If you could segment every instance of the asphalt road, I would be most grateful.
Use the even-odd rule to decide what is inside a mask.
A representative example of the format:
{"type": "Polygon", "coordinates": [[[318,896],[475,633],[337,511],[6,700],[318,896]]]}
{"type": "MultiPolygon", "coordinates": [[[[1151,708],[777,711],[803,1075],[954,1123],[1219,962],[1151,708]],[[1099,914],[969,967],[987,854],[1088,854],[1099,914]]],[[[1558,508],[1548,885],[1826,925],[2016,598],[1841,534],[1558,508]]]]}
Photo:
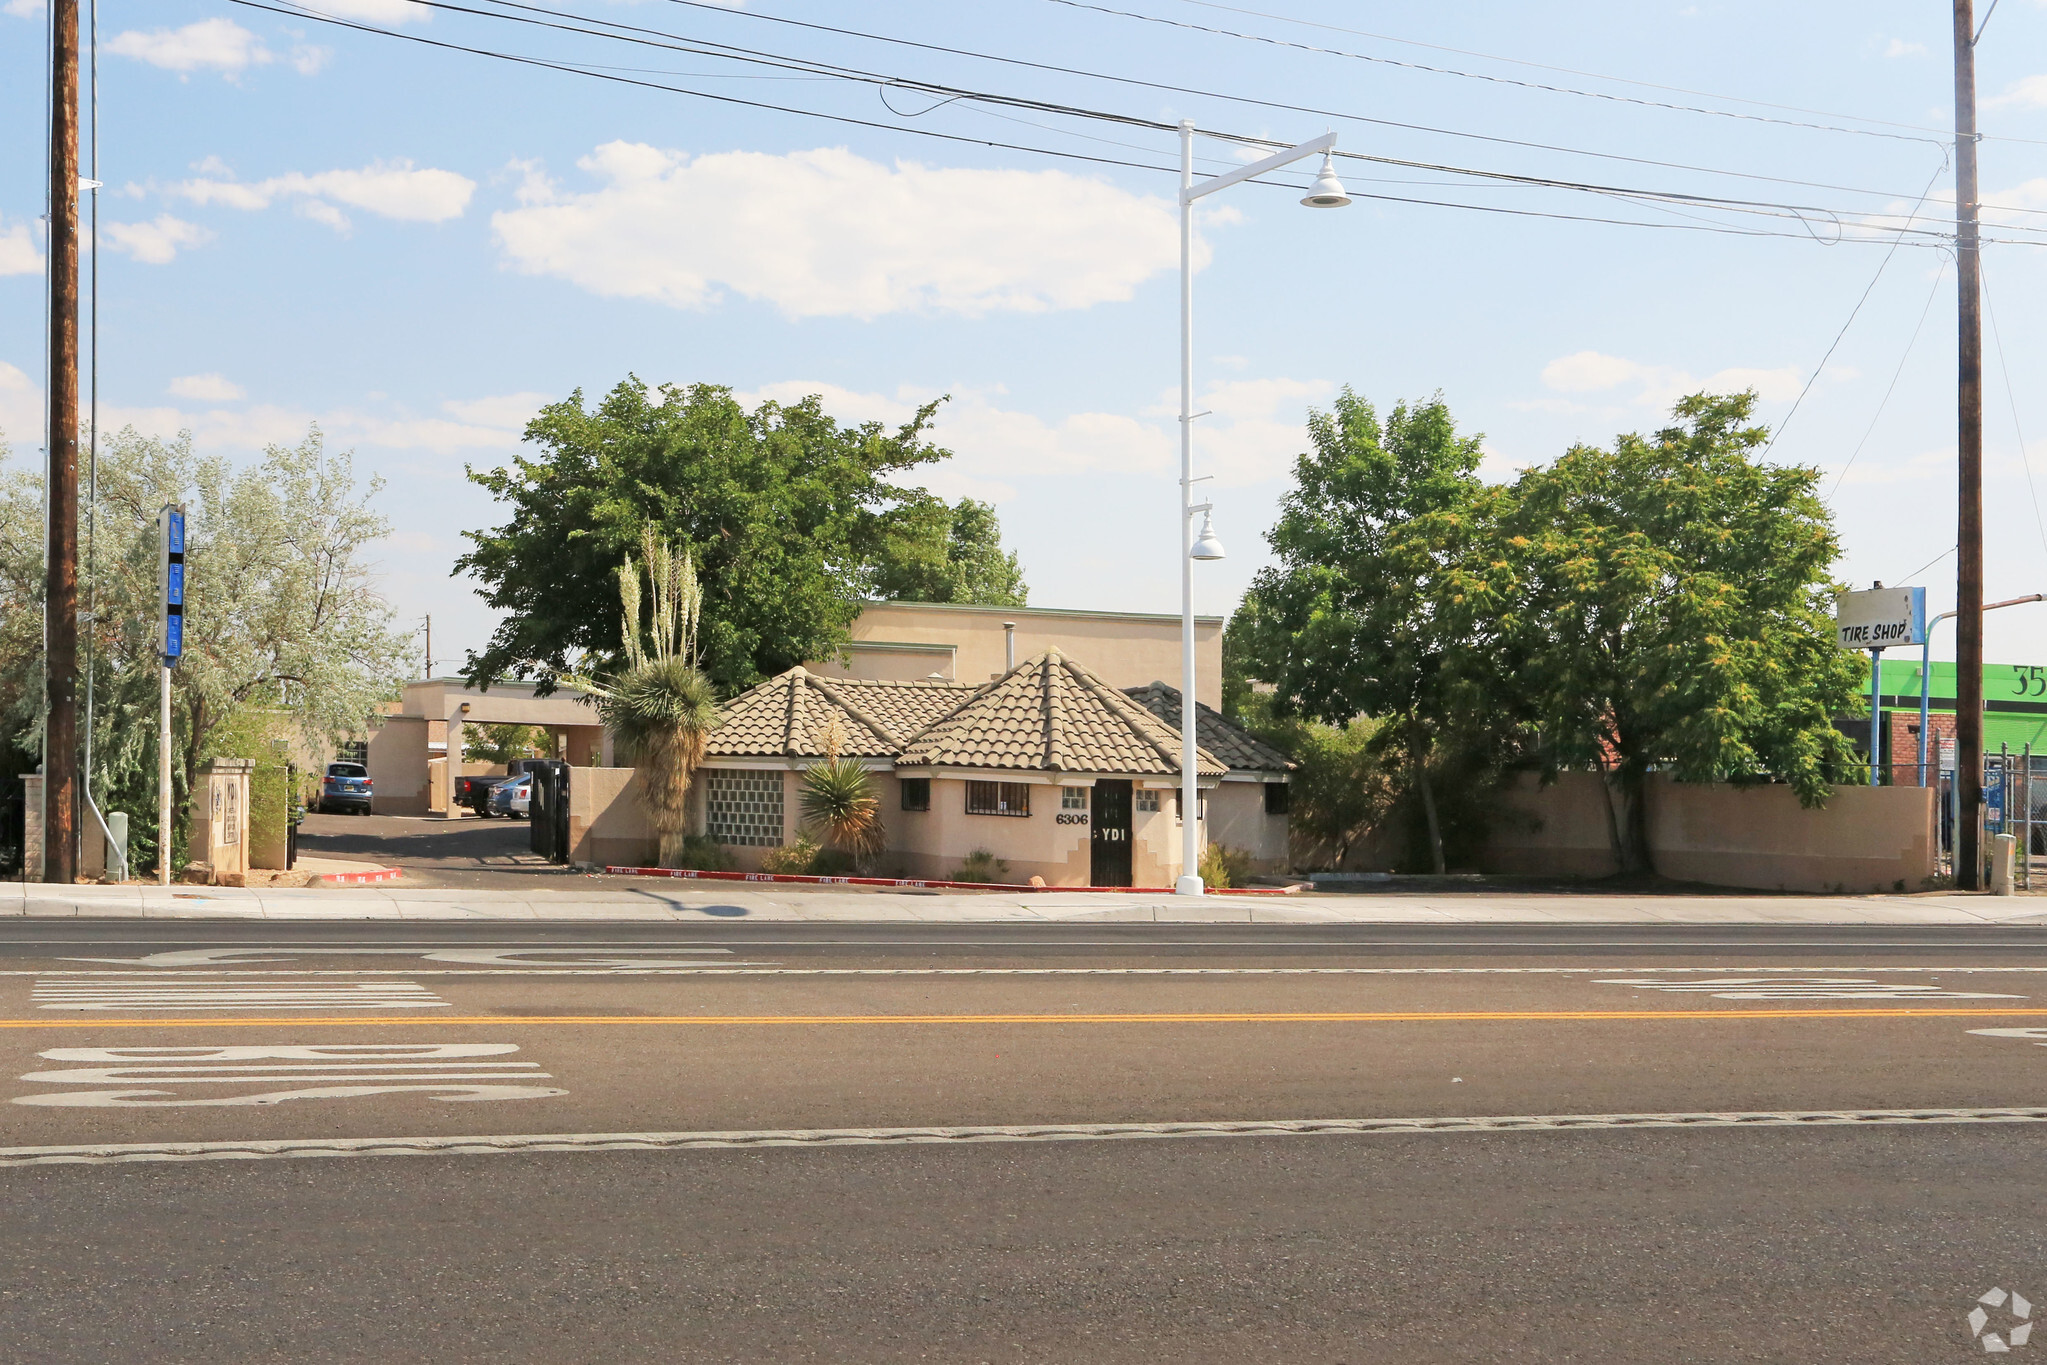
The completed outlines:
{"type": "MultiPolygon", "coordinates": [[[[1019,926],[998,927],[127,923],[0,923],[0,1360],[512,1360],[977,1361],[1960,1360],[1985,1354],[1965,1315],[1992,1286],[2047,1300],[2040,1159],[2047,1134],[2047,932],[2032,928],[1902,929],[1019,926]]],[[[1984,1332],[2024,1326],[2009,1300],[1986,1310],[1984,1332]]]]}

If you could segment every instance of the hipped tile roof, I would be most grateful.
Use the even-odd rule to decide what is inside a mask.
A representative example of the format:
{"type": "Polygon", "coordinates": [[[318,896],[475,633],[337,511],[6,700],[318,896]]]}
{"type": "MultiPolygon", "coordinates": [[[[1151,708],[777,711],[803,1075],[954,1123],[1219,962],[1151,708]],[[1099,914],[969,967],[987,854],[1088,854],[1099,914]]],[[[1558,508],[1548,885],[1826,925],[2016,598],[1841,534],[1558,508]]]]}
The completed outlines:
{"type": "MultiPolygon", "coordinates": [[[[1110,774],[1165,775],[1179,773],[1177,737],[1152,714],[1055,649],[1048,651],[1010,670],[918,735],[897,759],[900,765],[1110,774]]],[[[1211,755],[1198,751],[1197,768],[1202,775],[1219,776],[1226,770],[1211,755]]]]}
{"type": "MultiPolygon", "coordinates": [[[[1233,771],[1287,772],[1298,766],[1287,754],[1257,738],[1205,704],[1196,702],[1196,736],[1198,745],[1215,755],[1233,771]]],[[[1181,721],[1180,690],[1160,681],[1122,690],[1136,700],[1177,734],[1181,721]]]]}
{"type": "Polygon", "coordinates": [[[837,716],[844,737],[841,756],[864,758],[893,758],[914,735],[977,691],[974,685],[940,680],[898,681],[818,677],[799,666],[753,687],[721,707],[721,724],[708,736],[707,756],[823,758],[825,733],[831,717],[837,716]]]}
{"type": "MultiPolygon", "coordinates": [[[[895,760],[901,766],[1151,776],[1178,774],[1179,736],[1146,706],[1107,685],[1082,666],[1051,649],[983,685],[942,681],[900,682],[818,677],[799,667],[762,683],[728,702],[706,748],[710,757],[822,757],[824,730],[835,715],[845,737],[840,753],[848,757],[895,760]]],[[[1212,753],[1198,749],[1198,772],[1217,778],[1227,770],[1212,753]]]]}

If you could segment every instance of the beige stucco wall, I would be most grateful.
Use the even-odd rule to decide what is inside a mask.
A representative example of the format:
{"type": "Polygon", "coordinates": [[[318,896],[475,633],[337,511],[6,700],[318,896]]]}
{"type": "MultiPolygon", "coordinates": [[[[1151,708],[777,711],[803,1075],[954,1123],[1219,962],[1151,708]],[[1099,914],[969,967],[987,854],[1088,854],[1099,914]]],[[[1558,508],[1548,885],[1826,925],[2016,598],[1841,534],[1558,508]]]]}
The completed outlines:
{"type": "Polygon", "coordinates": [[[1290,861],[1288,842],[1288,816],[1265,813],[1263,782],[1224,781],[1208,794],[1208,837],[1222,846],[1247,852],[1260,872],[1286,872],[1290,861]]]}
{"type": "Polygon", "coordinates": [[[639,797],[638,771],[630,768],[578,767],[569,773],[569,834],[570,862],[576,864],[634,866],[655,866],[658,859],[658,840],[639,797]]]}
{"type": "Polygon", "coordinates": [[[429,811],[429,772],[427,742],[428,722],[417,716],[388,716],[368,734],[367,765],[373,784],[373,805],[378,813],[396,815],[423,815],[429,811]]]}
{"type": "MultiPolygon", "coordinates": [[[[1920,889],[1936,870],[1934,789],[1911,787],[1838,787],[1824,808],[1805,809],[1789,787],[1675,783],[1652,775],[1647,792],[1648,837],[1655,869],[1664,876],[1719,885],[1790,891],[1857,893],[1920,889]]],[[[1502,821],[1481,857],[1484,870],[1555,875],[1603,876],[1615,870],[1599,776],[1570,772],[1545,789],[1526,778],[1510,794],[1509,807],[1523,819],[1502,821]]]]}
{"type": "MultiPolygon", "coordinates": [[[[928,652],[855,651],[843,661],[818,661],[805,666],[824,675],[916,679],[938,670],[960,681],[981,682],[1001,673],[1005,666],[1004,621],[1017,622],[1015,657],[1022,661],[1054,646],[1118,689],[1157,681],[1178,682],[1181,670],[1179,617],[1168,615],[888,602],[867,604],[849,630],[852,640],[956,647],[949,671],[942,656],[928,652]]],[[[1196,617],[1197,699],[1215,708],[1221,705],[1221,659],[1222,617],[1196,617]]]]}
{"type": "Polygon", "coordinates": [[[528,724],[553,727],[598,725],[595,712],[579,692],[564,687],[545,697],[536,696],[534,683],[501,682],[482,692],[468,687],[459,678],[411,682],[404,686],[401,713],[445,721],[458,715],[467,724],[494,723],[528,724]],[[471,709],[465,714],[459,710],[465,702],[471,709]]]}

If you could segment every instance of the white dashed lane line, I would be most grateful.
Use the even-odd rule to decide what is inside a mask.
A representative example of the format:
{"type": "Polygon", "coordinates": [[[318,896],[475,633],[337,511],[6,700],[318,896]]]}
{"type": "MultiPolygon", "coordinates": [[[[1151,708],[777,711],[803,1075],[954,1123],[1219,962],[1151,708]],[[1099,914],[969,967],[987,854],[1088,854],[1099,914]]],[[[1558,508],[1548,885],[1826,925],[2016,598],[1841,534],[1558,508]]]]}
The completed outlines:
{"type": "Polygon", "coordinates": [[[553,1078],[533,1062],[502,1060],[520,1049],[511,1043],[326,1043],[210,1046],[137,1046],[53,1048],[37,1054],[40,1061],[69,1064],[27,1072],[18,1079],[37,1085],[99,1088],[33,1092],[11,1098],[16,1105],[62,1108],[250,1107],[308,1100],[338,1100],[407,1093],[453,1102],[546,1098],[567,1094],[564,1090],[531,1083],[553,1078]]]}
{"type": "Polygon", "coordinates": [[[189,1011],[377,1010],[446,1008],[448,1003],[422,986],[408,981],[342,983],[286,982],[250,982],[149,977],[139,979],[79,981],[42,979],[35,984],[31,1000],[41,1010],[118,1012],[189,1011]]]}

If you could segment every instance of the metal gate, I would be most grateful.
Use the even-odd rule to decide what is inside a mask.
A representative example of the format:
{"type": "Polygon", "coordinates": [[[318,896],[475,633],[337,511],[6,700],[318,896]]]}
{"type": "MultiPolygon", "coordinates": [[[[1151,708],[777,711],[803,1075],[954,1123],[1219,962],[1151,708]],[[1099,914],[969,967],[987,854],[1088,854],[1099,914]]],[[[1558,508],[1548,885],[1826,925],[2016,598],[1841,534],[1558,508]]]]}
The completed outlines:
{"type": "MultiPolygon", "coordinates": [[[[1984,840],[2001,833],[2015,836],[2014,880],[2019,888],[2030,890],[2033,859],[2047,854],[2047,791],[2036,785],[2036,777],[2047,774],[2047,755],[2034,755],[2029,744],[2019,753],[2012,753],[2007,746],[1985,755],[1982,785],[1985,809],[1984,840]]],[[[1943,872],[1953,876],[1958,794],[1953,767],[1944,765],[1938,773],[1939,864],[1943,872]]]]}
{"type": "Polygon", "coordinates": [[[531,767],[532,788],[529,803],[529,834],[531,851],[553,863],[566,864],[570,859],[569,818],[569,788],[572,770],[565,761],[553,760],[531,767]]]}

